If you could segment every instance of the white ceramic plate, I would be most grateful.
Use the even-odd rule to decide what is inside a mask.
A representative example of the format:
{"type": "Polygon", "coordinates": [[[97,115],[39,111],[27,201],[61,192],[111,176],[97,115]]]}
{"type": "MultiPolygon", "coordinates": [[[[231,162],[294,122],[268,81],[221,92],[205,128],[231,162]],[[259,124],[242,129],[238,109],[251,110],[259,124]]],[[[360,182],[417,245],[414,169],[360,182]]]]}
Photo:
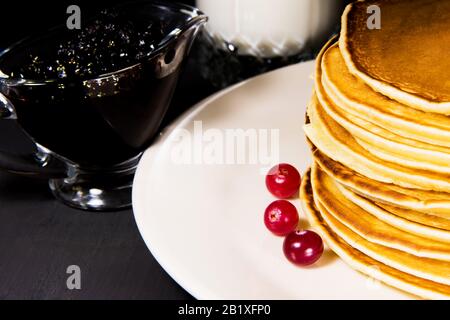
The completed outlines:
{"type": "MultiPolygon", "coordinates": [[[[271,235],[263,225],[263,213],[266,206],[275,199],[266,190],[264,173],[269,164],[260,157],[257,161],[250,157],[251,143],[247,145],[244,164],[220,164],[220,158],[232,163],[233,155],[228,147],[221,156],[217,151],[221,141],[228,142],[233,140],[226,134],[241,129],[249,133],[256,133],[258,141],[271,141],[279,145],[278,161],[293,164],[303,173],[310,163],[310,154],[302,129],[306,105],[312,91],[313,83],[312,77],[313,63],[309,62],[281,69],[255,78],[219,93],[196,106],[171,126],[152,147],[146,151],[139,165],[134,183],[133,202],[135,217],[140,231],[150,251],[166,271],[185,289],[195,297],[201,299],[403,299],[409,297],[396,290],[378,283],[348,267],[328,249],[317,264],[308,268],[298,268],[288,262],[282,252],[282,239],[271,235]],[[263,133],[276,133],[278,129],[279,137],[267,140],[263,133]],[[194,121],[201,121],[202,130],[195,126],[194,121]]],[[[294,200],[302,219],[302,225],[307,227],[299,202],[294,200]]]]}

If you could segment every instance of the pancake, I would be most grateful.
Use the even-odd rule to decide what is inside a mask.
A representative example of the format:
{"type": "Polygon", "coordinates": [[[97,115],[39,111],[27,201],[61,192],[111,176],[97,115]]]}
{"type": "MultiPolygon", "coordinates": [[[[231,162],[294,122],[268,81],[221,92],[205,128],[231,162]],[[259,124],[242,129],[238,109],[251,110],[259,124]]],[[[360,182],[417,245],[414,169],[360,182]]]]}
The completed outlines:
{"type": "Polygon", "coordinates": [[[416,152],[406,153],[408,152],[401,153],[402,149],[393,150],[395,149],[394,145],[389,145],[387,146],[381,143],[377,143],[373,141],[366,141],[355,136],[355,139],[359,145],[376,157],[386,161],[411,168],[427,170],[445,174],[450,174],[450,169],[449,162],[439,161],[439,158],[434,158],[430,157],[432,161],[427,161],[425,152],[421,153],[421,149],[410,147],[416,152]],[[442,162],[438,164],[434,162],[442,162]]]}
{"type": "Polygon", "coordinates": [[[322,87],[318,84],[317,89],[317,94],[321,104],[328,114],[337,122],[355,137],[364,143],[377,146],[382,150],[391,154],[409,159],[417,162],[424,167],[434,165],[438,166],[435,170],[447,171],[450,160],[449,148],[429,144],[396,135],[388,131],[361,118],[357,117],[345,112],[337,107],[334,103],[330,101],[322,91],[322,87]]]}
{"type": "Polygon", "coordinates": [[[387,284],[423,298],[430,299],[450,299],[450,287],[405,273],[384,264],[366,255],[360,251],[352,247],[336,234],[326,223],[314,203],[313,193],[311,184],[310,171],[303,176],[300,192],[300,196],[303,210],[311,224],[324,240],[331,249],[345,262],[353,268],[361,272],[387,284]]]}
{"type": "MultiPolygon", "coordinates": [[[[366,86],[366,90],[357,90],[359,81],[351,75],[345,76],[345,64],[341,61],[334,59],[326,58],[331,55],[340,56],[340,53],[335,44],[330,47],[325,46],[318,58],[316,69],[315,87],[318,100],[328,115],[353,135],[358,143],[369,152],[381,159],[401,165],[419,169],[428,170],[446,174],[450,174],[450,149],[423,143],[391,134],[385,130],[367,121],[354,116],[341,109],[335,105],[336,98],[330,99],[325,92],[323,85],[324,73],[324,65],[342,65],[335,70],[333,80],[339,81],[342,78],[340,85],[347,88],[346,91],[356,96],[360,95],[364,97],[364,92],[371,89],[366,86]],[[352,84],[352,78],[356,85],[352,84]]],[[[373,105],[376,97],[381,95],[373,92],[375,97],[369,97],[368,101],[372,101],[372,106],[365,106],[352,111],[359,115],[366,114],[368,118],[375,118],[377,107],[373,105]]],[[[380,98],[379,105],[388,108],[382,114],[388,114],[389,109],[395,110],[390,117],[396,119],[394,113],[404,118],[407,110],[399,111],[400,108],[411,110],[411,108],[400,106],[384,104],[385,98],[380,98]]],[[[416,110],[410,120],[411,123],[415,117],[417,117],[424,113],[416,110]]],[[[420,131],[425,129],[418,126],[416,134],[420,136],[420,131]]],[[[441,130],[446,133],[450,136],[450,130],[441,130]]],[[[432,117],[430,122],[439,120],[432,117]]],[[[448,120],[446,116],[439,116],[448,120]]],[[[440,134],[438,129],[437,135],[440,134]]],[[[360,103],[361,106],[365,105],[360,103]]]]}
{"type": "Polygon", "coordinates": [[[367,152],[364,148],[360,146],[351,134],[330,117],[326,114],[314,95],[308,106],[308,115],[310,119],[310,124],[304,126],[304,130],[307,136],[314,145],[322,152],[332,159],[339,162],[353,170],[371,179],[386,183],[392,183],[403,187],[437,191],[450,192],[450,176],[447,174],[442,174],[430,171],[410,168],[380,159],[367,152]]]}
{"type": "Polygon", "coordinates": [[[397,207],[383,203],[375,202],[376,205],[391,213],[408,221],[416,222],[423,225],[430,226],[434,228],[450,231],[450,219],[445,218],[413,210],[402,208],[397,207]]]}
{"type": "Polygon", "coordinates": [[[417,222],[422,223],[426,220],[433,226],[444,229],[450,228],[450,194],[441,192],[404,188],[391,184],[380,182],[361,175],[347,167],[331,159],[318,150],[313,150],[313,155],[314,159],[326,173],[338,182],[356,193],[375,202],[380,206],[386,205],[389,211],[402,217],[406,217],[410,220],[417,222]],[[394,208],[398,208],[397,212],[393,212],[394,208]],[[407,212],[402,211],[401,208],[407,210],[407,212]]]}
{"type": "MultiPolygon", "coordinates": [[[[433,239],[442,242],[450,243],[450,231],[443,229],[430,226],[428,221],[423,219],[423,223],[419,223],[406,218],[387,210],[373,202],[361,196],[360,196],[340,185],[337,185],[338,189],[344,197],[364,210],[380,220],[394,227],[409,233],[414,234],[429,239],[433,239]]],[[[434,220],[432,216],[429,216],[430,220],[434,220]]],[[[394,212],[398,212],[396,209],[394,212]]]]}
{"type": "Polygon", "coordinates": [[[347,228],[362,238],[369,242],[410,254],[407,256],[413,256],[418,260],[425,258],[441,260],[446,262],[438,265],[448,271],[446,280],[440,279],[450,286],[450,243],[433,240],[428,237],[422,237],[397,228],[390,224],[385,222],[378,217],[382,215],[374,212],[370,213],[360,206],[360,203],[356,204],[342,193],[330,177],[320,170],[319,166],[314,164],[312,170],[311,177],[315,200],[320,202],[324,209],[347,228]]]}
{"type": "Polygon", "coordinates": [[[383,145],[387,148],[391,147],[394,153],[406,154],[404,153],[412,152],[420,158],[424,153],[432,158],[431,161],[434,161],[440,157],[444,158],[439,163],[443,163],[444,160],[448,159],[448,156],[450,148],[409,138],[410,134],[408,133],[403,133],[403,135],[394,133],[386,129],[387,125],[376,125],[371,122],[366,120],[361,117],[361,111],[356,116],[350,113],[346,113],[333,103],[332,106],[342,114],[351,123],[365,129],[366,133],[365,135],[355,135],[363,139],[367,141],[373,141],[374,134],[376,136],[375,141],[380,138],[388,142],[383,145]],[[371,139],[364,139],[368,134],[372,134],[371,139]]]}
{"type": "Polygon", "coordinates": [[[450,2],[439,0],[411,0],[407,1],[393,0],[369,0],[354,2],[347,7],[342,17],[342,25],[339,46],[349,71],[361,79],[376,91],[386,96],[419,110],[450,115],[450,60],[448,53],[450,49],[450,2]],[[367,27],[368,14],[366,9],[371,5],[378,5],[381,10],[381,30],[372,30],[367,27]]]}
{"type": "MultiPolygon", "coordinates": [[[[371,123],[347,113],[335,106],[333,102],[327,97],[319,80],[316,80],[316,89],[318,100],[328,115],[353,135],[359,144],[374,155],[384,160],[411,167],[448,174],[450,171],[449,161],[450,163],[450,149],[432,145],[397,136],[371,123]]],[[[320,77],[320,71],[318,71],[318,77],[320,77]]]]}
{"type": "Polygon", "coordinates": [[[388,129],[391,133],[419,141],[434,145],[448,147],[442,149],[448,156],[450,144],[450,117],[441,114],[429,113],[417,110],[390,99],[374,91],[362,81],[350,73],[342,57],[341,53],[336,43],[325,49],[320,59],[321,63],[320,70],[321,74],[316,75],[320,77],[322,89],[334,104],[346,114],[350,114],[355,117],[360,118],[373,125],[388,129]]]}
{"type": "Polygon", "coordinates": [[[303,178],[300,195],[305,212],[312,225],[316,227],[332,249],[355,269],[368,273],[368,261],[380,269],[375,277],[404,290],[428,298],[450,298],[450,73],[450,59],[448,54],[450,47],[450,1],[426,0],[362,0],[349,5],[343,14],[340,39],[332,38],[320,52],[316,62],[315,88],[307,109],[307,120],[304,130],[313,153],[312,171],[303,178]],[[374,5],[381,7],[381,30],[370,30],[368,20],[371,14],[368,7],[374,5]],[[431,33],[423,24],[430,25],[431,33]]]}
{"type": "MultiPolygon", "coordinates": [[[[305,126],[304,130],[308,137],[313,143],[317,147],[330,158],[341,163],[363,175],[382,182],[390,183],[394,183],[407,188],[415,188],[429,190],[450,191],[450,177],[445,160],[440,166],[441,170],[437,168],[433,171],[429,170],[431,165],[425,161],[421,162],[426,166],[418,169],[415,167],[409,167],[390,161],[386,161],[367,152],[355,139],[350,132],[335,121],[329,114],[336,116],[335,112],[330,111],[332,103],[322,91],[321,77],[321,61],[328,49],[333,43],[334,39],[331,39],[324,47],[317,58],[315,74],[315,92],[308,106],[308,112],[311,119],[311,124],[305,126]],[[325,103],[328,113],[324,111],[320,101],[325,103]]],[[[438,163],[440,158],[436,153],[435,158],[438,163]]],[[[423,151],[423,156],[426,157],[427,152],[423,151]]],[[[417,153],[422,152],[418,149],[417,153]]],[[[413,159],[412,161],[420,162],[413,159]]]]}

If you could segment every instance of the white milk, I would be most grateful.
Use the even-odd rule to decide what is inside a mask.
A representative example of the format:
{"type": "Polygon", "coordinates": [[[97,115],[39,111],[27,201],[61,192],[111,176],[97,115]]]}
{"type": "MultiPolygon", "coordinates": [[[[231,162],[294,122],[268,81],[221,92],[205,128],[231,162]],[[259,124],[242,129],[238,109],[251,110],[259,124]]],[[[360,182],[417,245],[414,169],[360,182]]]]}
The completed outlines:
{"type": "Polygon", "coordinates": [[[287,56],[300,52],[307,45],[316,45],[322,41],[339,22],[339,18],[343,8],[344,0],[197,0],[197,6],[210,17],[207,27],[208,32],[216,39],[220,39],[238,46],[240,54],[250,54],[263,57],[280,56],[287,56]]]}

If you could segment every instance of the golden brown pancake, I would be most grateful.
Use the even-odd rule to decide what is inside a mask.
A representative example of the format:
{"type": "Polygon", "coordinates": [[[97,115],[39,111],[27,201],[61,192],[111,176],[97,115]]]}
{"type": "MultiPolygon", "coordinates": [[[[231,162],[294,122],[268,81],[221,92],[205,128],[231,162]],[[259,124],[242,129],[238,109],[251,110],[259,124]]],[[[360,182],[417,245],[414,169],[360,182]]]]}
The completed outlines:
{"type": "Polygon", "coordinates": [[[405,188],[415,188],[419,189],[440,191],[450,193],[450,175],[427,170],[409,168],[392,162],[385,161],[373,155],[362,147],[349,132],[342,127],[325,112],[315,96],[308,106],[308,113],[311,123],[304,126],[304,131],[311,142],[322,152],[335,161],[339,162],[366,177],[385,183],[392,183],[405,188]]]}
{"type": "MultiPolygon", "coordinates": [[[[387,138],[398,135],[403,139],[399,142],[414,145],[409,139],[413,139],[433,145],[450,147],[450,117],[445,115],[420,111],[400,103],[374,91],[360,79],[351,74],[347,67],[337,44],[333,44],[320,56],[321,66],[321,81],[322,89],[333,103],[339,109],[347,115],[350,114],[354,120],[361,120],[357,124],[364,120],[362,127],[368,127],[364,123],[387,129],[392,133],[387,138]]],[[[450,153],[450,149],[446,148],[436,149],[438,151],[450,153]]],[[[373,131],[370,127],[366,129],[373,131]]]]}
{"type": "MultiPolygon", "coordinates": [[[[450,173],[450,148],[436,145],[440,144],[444,145],[450,142],[445,142],[442,133],[446,132],[450,139],[450,128],[439,130],[435,133],[435,138],[427,138],[435,144],[431,144],[410,139],[388,131],[382,127],[389,127],[392,119],[397,119],[394,111],[388,119],[378,119],[377,125],[371,122],[376,120],[377,109],[374,105],[376,98],[381,95],[374,92],[372,97],[366,100],[370,102],[366,107],[349,110],[348,103],[340,103],[341,108],[336,105],[340,99],[328,94],[323,85],[324,77],[320,78],[324,63],[333,46],[325,52],[321,65],[322,69],[317,69],[315,90],[321,105],[328,114],[333,119],[353,135],[359,144],[374,155],[384,160],[415,168],[446,173],[450,173]]],[[[402,120],[410,110],[414,110],[409,121],[402,121],[403,131],[397,132],[409,137],[420,138],[421,136],[425,137],[425,128],[434,129],[427,126],[419,126],[414,130],[408,130],[408,125],[426,118],[423,112],[409,108],[403,107],[402,115],[397,118],[402,120]]],[[[377,105],[388,110],[399,110],[394,106],[388,106],[381,98],[377,105]]],[[[362,91],[353,89],[346,88],[356,95],[363,97],[362,91]]],[[[346,80],[341,86],[350,85],[351,81],[346,80]]],[[[367,102],[361,100],[357,105],[362,106],[367,102]]],[[[431,124],[434,120],[438,124],[438,119],[430,119],[431,124]]],[[[335,74],[334,79],[340,78],[339,74],[335,74]]],[[[441,115],[441,119],[449,117],[441,115]]],[[[336,51],[340,55],[339,50],[336,51]]]]}
{"type": "Polygon", "coordinates": [[[450,243],[443,242],[420,236],[414,234],[400,229],[378,218],[376,213],[369,212],[360,203],[356,204],[347,195],[342,193],[330,177],[323,172],[318,165],[314,164],[312,170],[312,184],[315,197],[333,217],[352,231],[368,241],[373,243],[404,252],[417,257],[427,258],[446,261],[440,265],[448,271],[446,280],[446,284],[450,285],[450,243]]]}
{"type": "Polygon", "coordinates": [[[427,298],[448,298],[450,294],[450,115],[450,68],[450,1],[426,0],[367,0],[357,2],[347,7],[342,19],[342,31],[338,43],[332,38],[324,47],[316,60],[315,89],[307,109],[307,121],[304,130],[313,153],[312,171],[303,178],[300,195],[305,212],[310,222],[321,234],[336,253],[354,268],[367,274],[369,261],[380,270],[375,277],[396,287],[427,298]],[[381,30],[370,30],[367,25],[370,14],[369,6],[381,8],[381,30]]]}
{"type": "MultiPolygon", "coordinates": [[[[446,228],[439,228],[431,225],[435,222],[437,217],[429,215],[422,214],[413,210],[409,210],[397,208],[393,210],[387,210],[391,207],[387,206],[383,207],[363,196],[359,195],[339,184],[336,184],[337,188],[347,200],[358,206],[366,212],[374,216],[374,218],[378,219],[388,224],[409,234],[413,234],[428,239],[432,239],[439,242],[445,242],[450,244],[450,231],[446,230],[446,228]],[[415,221],[418,217],[422,218],[421,222],[415,221]],[[403,213],[403,217],[402,215],[398,213],[403,213]],[[429,220],[425,219],[426,216],[429,220]]],[[[441,223],[443,221],[450,222],[450,220],[441,219],[441,223]]]]}
{"type": "Polygon", "coordinates": [[[323,219],[320,212],[315,205],[311,183],[310,174],[309,170],[303,177],[300,193],[300,197],[302,202],[302,207],[308,219],[317,232],[319,232],[329,247],[345,262],[353,268],[363,273],[382,281],[387,284],[426,299],[450,299],[450,287],[431,281],[417,277],[388,266],[370,257],[358,250],[354,248],[337,235],[323,219]]]}
{"type": "Polygon", "coordinates": [[[361,175],[338,162],[332,160],[317,149],[313,149],[313,155],[314,159],[326,173],[338,182],[347,188],[360,195],[375,202],[387,210],[397,215],[416,222],[447,230],[450,230],[450,193],[404,188],[391,184],[379,182],[361,175]],[[394,213],[392,207],[399,208],[394,213]],[[409,211],[401,211],[402,208],[409,211]]]}
{"type": "MultiPolygon", "coordinates": [[[[384,160],[372,154],[359,144],[354,136],[355,130],[349,131],[348,126],[343,127],[338,118],[333,119],[337,112],[330,112],[330,108],[333,103],[323,90],[322,85],[322,59],[329,48],[333,45],[334,39],[332,39],[324,46],[317,59],[315,73],[315,92],[312,97],[307,110],[311,123],[304,126],[305,133],[315,146],[330,158],[343,164],[361,174],[372,179],[387,183],[394,183],[403,187],[450,192],[450,175],[445,161],[437,167],[425,161],[427,153],[434,152],[434,156],[437,162],[442,161],[438,155],[440,151],[435,149],[428,150],[416,148],[416,154],[411,158],[413,162],[421,161],[422,166],[418,168],[405,166],[399,163],[402,159],[396,162],[384,160]],[[422,161],[416,156],[421,155],[422,161]]],[[[391,150],[394,148],[387,143],[376,143],[391,150]]],[[[346,113],[341,113],[342,117],[348,117],[346,113]]],[[[382,137],[386,141],[390,136],[382,137]]],[[[360,129],[370,128],[366,126],[360,129]]],[[[377,135],[378,131],[371,135],[377,135]]],[[[397,140],[397,144],[403,141],[397,140]]]]}
{"type": "Polygon", "coordinates": [[[376,205],[393,214],[399,217],[409,221],[439,229],[443,230],[450,231],[450,219],[445,218],[434,215],[429,214],[415,210],[402,208],[379,202],[375,202],[376,205]]]}
{"type": "Polygon", "coordinates": [[[450,114],[450,1],[436,0],[369,0],[355,2],[347,7],[342,18],[342,29],[340,39],[340,48],[349,70],[377,91],[391,98],[421,110],[446,114],[450,114]],[[367,22],[370,15],[366,12],[371,5],[377,5],[381,10],[381,29],[368,29],[367,22]]]}

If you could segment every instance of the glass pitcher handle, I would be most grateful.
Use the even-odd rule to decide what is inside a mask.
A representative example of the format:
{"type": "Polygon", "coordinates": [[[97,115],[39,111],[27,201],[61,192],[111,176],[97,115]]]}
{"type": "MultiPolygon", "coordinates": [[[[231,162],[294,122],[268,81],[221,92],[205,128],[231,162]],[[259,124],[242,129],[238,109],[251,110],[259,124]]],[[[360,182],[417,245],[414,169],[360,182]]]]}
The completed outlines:
{"type": "MultiPolygon", "coordinates": [[[[38,145],[36,144],[37,152],[26,155],[16,155],[11,153],[0,151],[0,169],[19,174],[29,176],[48,179],[57,178],[63,178],[67,176],[66,172],[67,170],[65,164],[61,161],[55,158],[47,151],[38,145]]],[[[17,121],[17,116],[14,107],[8,99],[4,95],[0,93],[0,121],[17,121]]]]}

